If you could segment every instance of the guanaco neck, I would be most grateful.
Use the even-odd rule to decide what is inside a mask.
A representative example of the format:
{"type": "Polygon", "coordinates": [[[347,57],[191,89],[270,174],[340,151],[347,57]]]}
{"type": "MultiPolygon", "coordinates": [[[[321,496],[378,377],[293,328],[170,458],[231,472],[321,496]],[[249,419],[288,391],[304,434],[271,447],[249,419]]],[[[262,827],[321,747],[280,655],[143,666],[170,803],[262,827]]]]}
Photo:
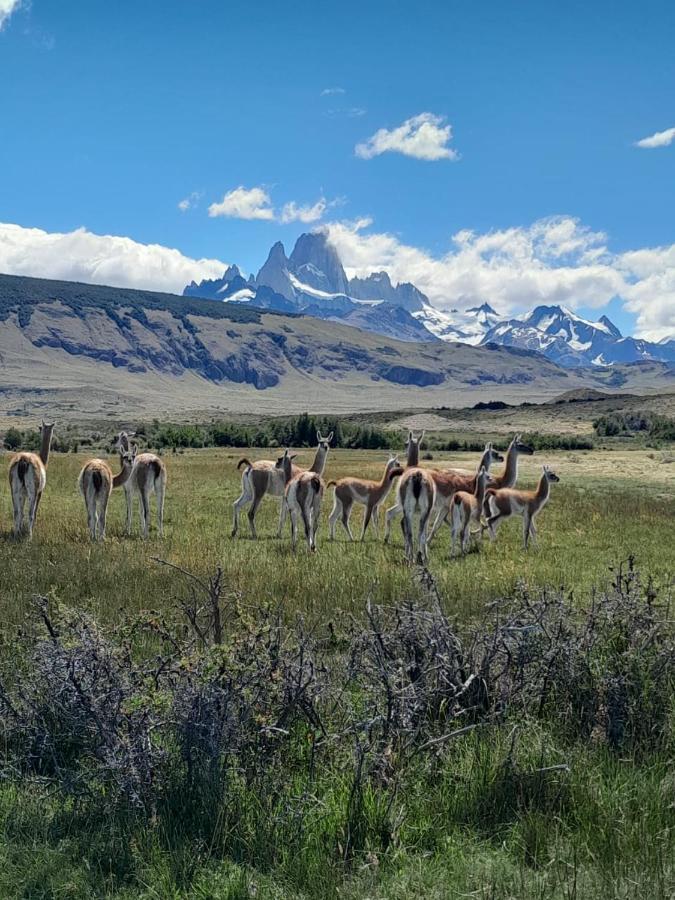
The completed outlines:
{"type": "Polygon", "coordinates": [[[483,504],[486,490],[487,480],[487,476],[481,477],[480,474],[477,478],[476,483],[475,495],[477,503],[479,509],[482,509],[483,504]]]}
{"type": "Polygon", "coordinates": [[[395,463],[388,462],[385,467],[383,475],[378,485],[378,489],[383,489],[389,486],[392,480],[391,473],[396,467],[395,463]]]}
{"type": "Polygon", "coordinates": [[[501,477],[502,486],[507,487],[511,487],[516,484],[517,479],[518,461],[518,451],[515,442],[509,445],[506,456],[506,460],[503,473],[501,477]]]}
{"type": "Polygon", "coordinates": [[[538,501],[539,505],[543,505],[548,499],[550,491],[550,484],[545,474],[542,474],[535,493],[535,499],[538,501]]]}
{"type": "Polygon", "coordinates": [[[44,426],[41,431],[41,445],[39,455],[41,460],[45,467],[47,467],[49,458],[53,430],[53,426],[44,426]]]}
{"type": "Polygon", "coordinates": [[[477,468],[477,474],[480,473],[481,468],[485,468],[486,472],[489,471],[490,466],[492,461],[492,452],[490,449],[486,449],[483,454],[477,468]]]}
{"type": "Polygon", "coordinates": [[[320,445],[317,449],[312,464],[308,470],[322,476],[326,465],[326,461],[328,450],[320,445]]]}
{"type": "Polygon", "coordinates": [[[113,489],[123,485],[129,480],[134,464],[125,459],[122,464],[122,468],[120,472],[113,477],[112,485],[113,489]]]}

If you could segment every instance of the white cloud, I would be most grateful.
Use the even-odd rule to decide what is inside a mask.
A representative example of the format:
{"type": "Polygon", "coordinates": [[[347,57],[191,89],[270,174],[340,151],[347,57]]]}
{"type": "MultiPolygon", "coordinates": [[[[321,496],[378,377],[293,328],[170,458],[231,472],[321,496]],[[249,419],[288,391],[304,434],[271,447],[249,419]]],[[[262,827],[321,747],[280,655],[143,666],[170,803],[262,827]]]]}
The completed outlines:
{"type": "Polygon", "coordinates": [[[344,88],[340,87],[331,87],[321,90],[321,96],[327,96],[344,95],[346,92],[344,88]]]}
{"type": "Polygon", "coordinates": [[[396,152],[422,160],[433,161],[444,159],[455,160],[459,158],[459,153],[447,146],[452,138],[452,129],[443,117],[426,112],[408,119],[396,128],[390,130],[383,128],[379,130],[366,141],[355,146],[355,154],[362,159],[371,159],[386,152],[396,152]]]}
{"type": "Polygon", "coordinates": [[[191,209],[196,208],[199,204],[199,202],[203,196],[203,192],[199,191],[193,191],[186,197],[177,203],[178,209],[182,212],[186,212],[191,209]]]}
{"type": "Polygon", "coordinates": [[[650,136],[642,139],[636,142],[637,147],[650,149],[667,146],[675,141],[675,127],[673,127],[661,132],[657,132],[650,136]]]}
{"type": "Polygon", "coordinates": [[[225,194],[222,203],[214,203],[209,206],[209,217],[224,216],[246,219],[260,219],[279,222],[283,224],[298,222],[307,224],[319,221],[328,209],[342,202],[339,198],[329,202],[322,196],[313,204],[302,205],[294,201],[286,202],[278,213],[273,205],[271,197],[263,188],[257,187],[250,189],[240,187],[225,194]]]}
{"type": "Polygon", "coordinates": [[[450,251],[439,257],[419,248],[405,244],[392,234],[366,232],[372,223],[369,219],[346,222],[329,223],[326,227],[349,275],[363,275],[382,269],[387,270],[394,281],[413,281],[439,309],[467,308],[487,300],[502,314],[515,315],[537,304],[563,304],[572,308],[589,307],[599,310],[617,296],[637,318],[637,335],[651,339],[675,336],[675,246],[642,250],[616,255],[608,251],[605,234],[590,230],[573,217],[553,217],[537,221],[528,227],[517,227],[480,234],[466,230],[455,233],[450,251]]]}
{"type": "Polygon", "coordinates": [[[94,234],[82,228],[66,233],[51,233],[40,229],[0,223],[0,273],[59,279],[180,293],[191,280],[221,277],[228,264],[217,259],[193,259],[184,255],[178,250],[155,244],[143,244],[126,237],[94,234]]]}
{"type": "Polygon", "coordinates": [[[18,9],[21,4],[22,0],[0,0],[0,31],[4,27],[10,16],[18,9]]]}
{"type": "Polygon", "coordinates": [[[321,197],[317,202],[312,205],[301,206],[292,201],[285,204],[282,209],[279,219],[279,221],[285,224],[297,221],[304,223],[312,223],[321,219],[326,211],[328,204],[325,198],[321,197]]]}
{"type": "Polygon", "coordinates": [[[267,191],[260,187],[255,187],[250,189],[241,186],[226,193],[220,203],[212,203],[208,209],[208,216],[213,217],[221,216],[251,220],[273,220],[275,216],[274,210],[271,204],[271,199],[267,191]]]}

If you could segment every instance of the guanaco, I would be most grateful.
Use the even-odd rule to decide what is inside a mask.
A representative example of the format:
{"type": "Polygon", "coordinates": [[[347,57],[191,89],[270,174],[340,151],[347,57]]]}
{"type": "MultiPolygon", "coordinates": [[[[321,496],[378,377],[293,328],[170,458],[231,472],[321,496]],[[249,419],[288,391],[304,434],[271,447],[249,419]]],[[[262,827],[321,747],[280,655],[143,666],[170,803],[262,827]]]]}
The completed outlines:
{"type": "Polygon", "coordinates": [[[471,494],[475,491],[477,474],[483,467],[488,473],[493,462],[502,462],[504,458],[501,453],[494,449],[492,443],[488,442],[485,446],[476,470],[476,474],[472,475],[454,470],[429,470],[436,487],[436,506],[437,514],[429,536],[430,543],[442,524],[446,522],[451,526],[450,517],[453,497],[457,491],[463,491],[471,494]]]}
{"type": "MultiPolygon", "coordinates": [[[[281,537],[287,511],[287,505],[284,500],[287,481],[284,474],[272,460],[259,460],[253,463],[244,457],[238,461],[237,469],[245,467],[241,477],[242,492],[233,505],[233,528],[230,536],[235,537],[238,531],[240,509],[250,503],[248,518],[252,537],[256,539],[255,517],[260,503],[265,495],[281,498],[281,502],[277,537],[281,537]]],[[[317,430],[317,449],[312,464],[308,470],[321,476],[324,472],[333,432],[325,437],[317,430]]],[[[291,467],[291,478],[305,470],[294,463],[291,467]]]]}
{"type": "Polygon", "coordinates": [[[415,514],[419,514],[418,559],[422,564],[426,562],[428,557],[427,534],[427,527],[436,496],[436,489],[434,481],[428,470],[417,467],[413,467],[404,471],[400,478],[397,490],[397,504],[403,512],[401,524],[404,539],[405,555],[406,562],[413,564],[414,537],[413,527],[415,514]]]}
{"type": "Polygon", "coordinates": [[[18,538],[23,530],[24,508],[28,500],[27,532],[28,538],[31,539],[41,498],[46,485],[47,469],[54,427],[54,423],[47,424],[43,421],[41,425],[41,445],[39,453],[19,452],[12,457],[9,467],[9,480],[13,506],[14,536],[18,538]]]}
{"type": "MultiPolygon", "coordinates": [[[[470,523],[479,523],[482,510],[489,474],[485,466],[481,468],[475,480],[475,489],[473,493],[459,491],[454,494],[452,501],[452,532],[451,555],[455,553],[455,542],[459,538],[461,553],[467,553],[470,537],[470,523]]],[[[482,528],[477,531],[479,538],[482,538],[482,528]]]]}
{"type": "Polygon", "coordinates": [[[523,544],[527,551],[530,535],[536,546],[536,537],[537,533],[534,522],[535,517],[539,514],[549,499],[551,483],[557,483],[561,479],[545,464],[536,490],[532,491],[509,488],[498,490],[489,488],[486,492],[486,500],[491,513],[487,520],[487,526],[491,540],[495,540],[497,527],[501,521],[515,515],[523,516],[523,544]]]}
{"type": "Polygon", "coordinates": [[[286,480],[286,488],[283,502],[287,505],[291,521],[291,536],[293,552],[296,550],[298,516],[302,517],[309,552],[316,552],[316,535],[320,520],[320,512],[325,486],[320,475],[311,471],[302,471],[291,477],[291,460],[285,456],[282,461],[282,467],[286,480]]]}
{"type": "Polygon", "coordinates": [[[121,455],[121,471],[114,476],[109,464],[103,459],[92,459],[85,463],[79,475],[78,484],[84,500],[87,513],[88,526],[91,539],[101,541],[105,540],[107,508],[111,492],[114,488],[124,485],[131,475],[137,448],[133,444],[130,451],[124,451],[121,455]]]}
{"type": "Polygon", "coordinates": [[[403,473],[397,455],[391,455],[386,463],[382,478],[378,481],[352,477],[347,477],[334,481],[329,481],[327,487],[335,486],[334,505],[329,517],[329,530],[330,540],[334,539],[335,526],[339,517],[350,539],[354,540],[349,521],[353,504],[358,503],[366,506],[361,536],[363,542],[371,517],[377,534],[378,528],[379,509],[391,490],[395,478],[403,473]]]}

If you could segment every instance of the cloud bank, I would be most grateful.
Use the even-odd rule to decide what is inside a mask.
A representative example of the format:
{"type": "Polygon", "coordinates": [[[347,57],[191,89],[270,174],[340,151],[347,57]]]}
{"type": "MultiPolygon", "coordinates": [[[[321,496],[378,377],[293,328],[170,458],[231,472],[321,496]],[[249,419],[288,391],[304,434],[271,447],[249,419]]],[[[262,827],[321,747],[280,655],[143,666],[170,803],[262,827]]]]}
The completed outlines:
{"type": "Polygon", "coordinates": [[[380,129],[365,142],[357,144],[355,151],[356,156],[368,160],[388,152],[398,153],[421,160],[436,161],[444,159],[457,160],[460,155],[448,145],[453,136],[450,124],[446,124],[445,118],[428,112],[424,112],[407,120],[393,130],[380,129]]]}
{"type": "Polygon", "coordinates": [[[0,223],[0,273],[22,275],[178,293],[192,280],[221,277],[228,264],[217,259],[193,259],[184,255],[178,250],[155,244],[143,244],[126,237],[94,234],[82,228],[66,233],[50,233],[40,229],[0,223]]]}
{"type": "Polygon", "coordinates": [[[427,294],[434,305],[441,309],[465,308],[488,300],[501,314],[516,314],[537,304],[563,304],[572,308],[589,307],[599,310],[617,297],[637,318],[637,335],[656,340],[675,335],[675,246],[643,249],[621,254],[612,254],[607,247],[607,236],[586,227],[578,219],[562,216],[539,220],[533,224],[480,234],[466,230],[453,235],[451,249],[443,256],[434,256],[423,249],[402,243],[394,234],[369,232],[371,219],[332,223],[326,226],[331,240],[336,247],[350,276],[363,276],[372,271],[386,269],[394,281],[411,281],[427,294]]]}

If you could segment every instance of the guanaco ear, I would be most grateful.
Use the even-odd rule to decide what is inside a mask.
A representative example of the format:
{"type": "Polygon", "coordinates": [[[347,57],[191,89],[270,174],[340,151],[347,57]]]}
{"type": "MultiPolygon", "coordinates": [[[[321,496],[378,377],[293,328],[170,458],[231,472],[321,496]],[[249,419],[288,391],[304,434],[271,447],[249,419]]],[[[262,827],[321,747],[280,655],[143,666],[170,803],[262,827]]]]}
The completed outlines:
{"type": "Polygon", "coordinates": [[[413,441],[413,434],[412,430],[409,430],[407,442],[409,443],[413,441]]]}
{"type": "Polygon", "coordinates": [[[325,440],[330,444],[332,441],[334,434],[334,433],[332,430],[325,440]]]}
{"type": "Polygon", "coordinates": [[[323,439],[322,440],[322,436],[320,430],[317,429],[316,436],[317,434],[317,443],[321,443],[323,439]]]}
{"type": "Polygon", "coordinates": [[[291,461],[295,459],[297,456],[297,454],[291,454],[289,458],[291,461]]]}
{"type": "Polygon", "coordinates": [[[418,444],[421,444],[426,432],[425,430],[421,430],[423,431],[421,432],[418,440],[418,444]]]}

